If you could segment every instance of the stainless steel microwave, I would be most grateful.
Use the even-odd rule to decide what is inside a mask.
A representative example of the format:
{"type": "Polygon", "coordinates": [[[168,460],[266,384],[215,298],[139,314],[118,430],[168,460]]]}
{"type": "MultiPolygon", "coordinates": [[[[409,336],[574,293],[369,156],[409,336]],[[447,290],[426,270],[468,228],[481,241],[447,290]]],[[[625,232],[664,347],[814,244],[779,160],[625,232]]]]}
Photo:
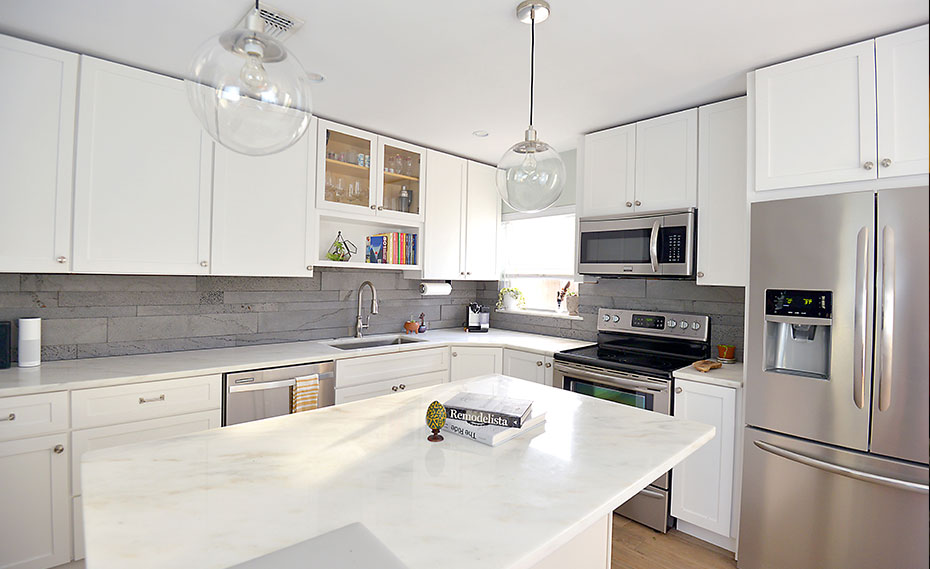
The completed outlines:
{"type": "Polygon", "coordinates": [[[614,216],[581,218],[578,225],[578,271],[583,275],[618,277],[627,276],[642,276],[684,278],[693,277],[696,247],[696,208],[614,216]]]}

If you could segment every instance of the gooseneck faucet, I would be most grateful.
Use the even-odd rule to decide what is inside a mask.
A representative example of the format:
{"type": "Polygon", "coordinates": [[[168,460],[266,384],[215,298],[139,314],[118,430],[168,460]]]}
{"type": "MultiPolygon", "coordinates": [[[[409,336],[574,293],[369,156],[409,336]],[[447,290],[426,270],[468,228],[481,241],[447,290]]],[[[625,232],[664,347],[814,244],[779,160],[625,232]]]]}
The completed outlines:
{"type": "Polygon", "coordinates": [[[361,338],[363,329],[368,329],[371,315],[378,314],[378,303],[376,290],[373,284],[369,281],[365,281],[358,287],[358,302],[357,309],[356,332],[355,338],[361,338]],[[364,324],[362,320],[362,294],[363,288],[367,285],[371,290],[371,298],[370,313],[364,324]]]}

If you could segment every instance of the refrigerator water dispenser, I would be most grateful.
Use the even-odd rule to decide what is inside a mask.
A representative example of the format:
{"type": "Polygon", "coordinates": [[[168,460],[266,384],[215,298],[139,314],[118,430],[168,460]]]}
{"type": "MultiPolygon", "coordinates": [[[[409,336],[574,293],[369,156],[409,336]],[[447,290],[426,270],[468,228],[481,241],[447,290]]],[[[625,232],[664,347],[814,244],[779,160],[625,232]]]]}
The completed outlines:
{"type": "Polygon", "coordinates": [[[766,290],[765,334],[765,371],[828,380],[830,375],[831,336],[832,322],[832,291],[771,290],[766,290]]]}

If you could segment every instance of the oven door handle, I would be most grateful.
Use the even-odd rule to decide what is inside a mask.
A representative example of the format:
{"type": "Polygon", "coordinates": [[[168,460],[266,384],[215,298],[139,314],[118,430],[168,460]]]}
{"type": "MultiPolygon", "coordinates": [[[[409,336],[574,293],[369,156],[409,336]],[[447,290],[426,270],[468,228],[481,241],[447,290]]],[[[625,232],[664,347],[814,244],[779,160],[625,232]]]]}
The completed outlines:
{"type": "Polygon", "coordinates": [[[556,363],[556,369],[564,374],[581,379],[589,379],[605,381],[614,385],[625,387],[656,392],[667,392],[669,387],[659,387],[658,385],[641,381],[627,379],[605,374],[598,373],[566,366],[561,366],[556,363]]]}
{"type": "Polygon", "coordinates": [[[658,274],[659,270],[658,249],[658,243],[660,220],[656,219],[652,226],[650,238],[650,259],[653,272],[658,274]]]}

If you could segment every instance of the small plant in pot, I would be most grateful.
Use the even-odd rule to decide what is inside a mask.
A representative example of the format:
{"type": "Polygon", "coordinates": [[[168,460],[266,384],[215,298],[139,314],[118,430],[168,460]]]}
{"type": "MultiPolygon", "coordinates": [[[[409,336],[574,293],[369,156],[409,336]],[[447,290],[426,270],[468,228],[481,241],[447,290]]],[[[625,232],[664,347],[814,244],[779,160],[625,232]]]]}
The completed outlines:
{"type": "Polygon", "coordinates": [[[525,304],[525,299],[521,291],[517,288],[508,287],[500,290],[498,300],[496,306],[498,309],[511,310],[517,310],[525,304]]]}

